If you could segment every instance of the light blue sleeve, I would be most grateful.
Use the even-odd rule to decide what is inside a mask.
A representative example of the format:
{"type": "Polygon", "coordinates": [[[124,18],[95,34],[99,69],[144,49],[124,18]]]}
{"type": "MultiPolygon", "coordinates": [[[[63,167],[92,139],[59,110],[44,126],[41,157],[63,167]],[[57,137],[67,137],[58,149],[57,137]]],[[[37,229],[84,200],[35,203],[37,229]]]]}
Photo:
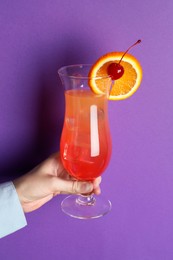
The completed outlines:
{"type": "Polygon", "coordinates": [[[13,182],[5,182],[7,183],[0,184],[0,238],[1,238],[18,230],[22,228],[27,225],[26,219],[15,188],[13,182]]]}

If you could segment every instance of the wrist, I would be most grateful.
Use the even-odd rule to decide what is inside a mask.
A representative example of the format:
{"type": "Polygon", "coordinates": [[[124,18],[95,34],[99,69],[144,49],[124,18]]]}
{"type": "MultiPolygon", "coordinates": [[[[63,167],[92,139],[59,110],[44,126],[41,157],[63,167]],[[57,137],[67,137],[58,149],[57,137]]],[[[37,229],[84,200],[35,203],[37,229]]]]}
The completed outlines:
{"type": "Polygon", "coordinates": [[[23,201],[21,187],[22,186],[21,183],[20,178],[16,179],[13,181],[13,184],[15,188],[17,194],[21,205],[23,209],[23,201]]]}

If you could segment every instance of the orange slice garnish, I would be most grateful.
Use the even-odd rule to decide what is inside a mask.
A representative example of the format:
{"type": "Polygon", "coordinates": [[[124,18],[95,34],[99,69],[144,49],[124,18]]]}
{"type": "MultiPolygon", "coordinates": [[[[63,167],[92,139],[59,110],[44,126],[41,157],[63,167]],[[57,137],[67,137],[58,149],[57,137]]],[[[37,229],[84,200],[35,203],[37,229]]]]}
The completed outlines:
{"type": "Polygon", "coordinates": [[[89,85],[93,91],[95,93],[96,93],[100,94],[104,92],[102,81],[102,79],[98,79],[97,77],[102,77],[108,75],[107,71],[108,67],[110,64],[115,62],[117,63],[121,60],[121,65],[122,65],[124,69],[124,73],[122,77],[114,81],[112,81],[109,97],[110,100],[122,100],[127,98],[134,94],[139,87],[142,79],[142,68],[140,64],[136,58],[130,54],[126,53],[123,58],[122,61],[121,59],[123,55],[125,53],[121,52],[113,52],[105,55],[98,59],[94,65],[92,67],[89,73],[90,80],[89,81],[89,85]]]}

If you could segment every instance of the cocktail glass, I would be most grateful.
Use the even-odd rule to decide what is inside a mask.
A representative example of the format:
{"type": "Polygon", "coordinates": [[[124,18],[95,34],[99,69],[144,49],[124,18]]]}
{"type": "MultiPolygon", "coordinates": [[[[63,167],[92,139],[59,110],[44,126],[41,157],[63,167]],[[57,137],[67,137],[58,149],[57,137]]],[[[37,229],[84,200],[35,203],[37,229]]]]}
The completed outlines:
{"type": "MultiPolygon", "coordinates": [[[[109,163],[112,149],[108,118],[108,97],[111,84],[111,80],[109,76],[100,76],[96,78],[87,77],[92,65],[85,65],[72,65],[63,67],[58,70],[58,72],[65,90],[65,115],[60,144],[60,152],[63,165],[67,172],[77,180],[86,181],[92,181],[104,172],[109,163]],[[94,93],[89,86],[89,81],[93,80],[96,81],[102,86],[103,93],[94,93]]],[[[78,195],[70,195],[63,200],[61,206],[63,211],[70,216],[81,219],[97,218],[103,216],[111,210],[111,202],[108,200],[103,198],[102,195],[96,196],[92,194],[83,195],[82,193],[78,195]]]]}

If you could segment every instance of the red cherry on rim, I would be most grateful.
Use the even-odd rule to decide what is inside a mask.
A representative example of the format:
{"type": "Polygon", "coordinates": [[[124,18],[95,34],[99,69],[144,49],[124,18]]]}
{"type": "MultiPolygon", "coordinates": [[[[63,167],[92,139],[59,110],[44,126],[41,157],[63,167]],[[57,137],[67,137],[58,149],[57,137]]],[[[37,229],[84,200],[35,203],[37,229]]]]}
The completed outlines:
{"type": "Polygon", "coordinates": [[[107,71],[108,75],[113,79],[111,80],[116,80],[120,78],[121,78],[124,73],[124,69],[123,66],[118,63],[112,63],[108,66],[107,71]]]}
{"type": "Polygon", "coordinates": [[[117,62],[113,62],[108,66],[107,71],[108,75],[113,79],[111,80],[116,80],[122,77],[124,73],[124,69],[122,65],[120,64],[122,60],[125,55],[131,48],[137,44],[138,44],[142,41],[140,40],[139,40],[136,42],[127,49],[122,56],[118,63],[117,62]]]}

